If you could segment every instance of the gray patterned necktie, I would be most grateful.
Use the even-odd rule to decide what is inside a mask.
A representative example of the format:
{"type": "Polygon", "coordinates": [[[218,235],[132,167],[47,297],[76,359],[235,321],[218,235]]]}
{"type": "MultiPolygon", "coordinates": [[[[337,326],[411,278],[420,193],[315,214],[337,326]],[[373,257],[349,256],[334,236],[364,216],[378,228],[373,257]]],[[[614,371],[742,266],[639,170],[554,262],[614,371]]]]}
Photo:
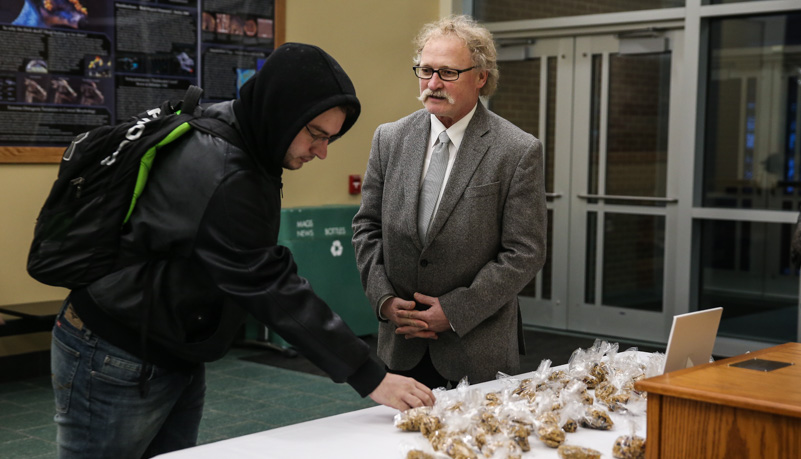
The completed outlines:
{"type": "Polygon", "coordinates": [[[439,142],[434,149],[430,161],[428,170],[424,179],[421,191],[418,210],[418,229],[421,242],[425,243],[426,235],[428,229],[433,218],[434,211],[440,193],[448,162],[449,157],[448,146],[451,141],[444,130],[438,137],[439,142]]]}

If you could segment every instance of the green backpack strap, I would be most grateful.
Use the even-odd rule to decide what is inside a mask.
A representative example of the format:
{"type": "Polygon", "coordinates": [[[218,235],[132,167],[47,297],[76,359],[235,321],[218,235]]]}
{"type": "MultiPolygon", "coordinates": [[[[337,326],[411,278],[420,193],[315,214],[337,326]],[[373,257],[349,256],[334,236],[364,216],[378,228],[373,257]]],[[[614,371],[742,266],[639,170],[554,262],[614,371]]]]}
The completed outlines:
{"type": "MultiPolygon", "coordinates": [[[[184,134],[192,128],[187,121],[178,126],[163,139],[151,148],[142,156],[135,186],[130,206],[123,221],[123,224],[127,223],[134,209],[138,199],[142,193],[148,180],[150,171],[158,149],[172,142],[184,134]]],[[[182,100],[176,114],[183,113],[193,115],[204,92],[202,88],[191,84],[186,91],[182,100]]]]}
{"type": "Polygon", "coordinates": [[[148,179],[151,168],[156,156],[157,150],[182,136],[192,128],[188,122],[184,122],[178,126],[163,139],[155,145],[148,149],[141,159],[136,183],[134,189],[131,203],[122,224],[127,223],[134,209],[139,197],[143,192],[148,179]]]}

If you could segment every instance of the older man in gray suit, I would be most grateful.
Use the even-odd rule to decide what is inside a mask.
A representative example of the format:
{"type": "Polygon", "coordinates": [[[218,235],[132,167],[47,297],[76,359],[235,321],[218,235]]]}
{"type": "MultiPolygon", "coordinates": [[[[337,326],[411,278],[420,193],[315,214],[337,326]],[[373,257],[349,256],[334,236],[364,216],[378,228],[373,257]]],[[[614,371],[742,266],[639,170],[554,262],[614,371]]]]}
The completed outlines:
{"type": "Polygon", "coordinates": [[[497,83],[496,53],[490,32],[467,16],[454,16],[426,25],[418,36],[414,71],[420,82],[420,98],[426,108],[376,130],[364,180],[362,204],[353,221],[353,242],[364,288],[379,320],[378,354],[391,372],[411,376],[432,388],[451,386],[466,376],[471,384],[493,379],[498,371],[515,375],[519,370],[519,355],[524,349],[517,295],[543,266],[545,258],[546,220],[541,142],[488,110],[479,101],[479,95],[490,96],[497,83]]]}

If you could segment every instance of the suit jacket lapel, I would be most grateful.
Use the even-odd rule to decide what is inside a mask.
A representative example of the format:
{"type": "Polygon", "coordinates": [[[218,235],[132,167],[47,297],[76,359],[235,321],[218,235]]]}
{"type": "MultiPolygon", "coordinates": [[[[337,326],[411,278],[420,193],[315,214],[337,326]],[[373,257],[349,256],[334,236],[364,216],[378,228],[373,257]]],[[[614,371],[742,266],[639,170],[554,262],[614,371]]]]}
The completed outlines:
{"type": "MultiPolygon", "coordinates": [[[[419,233],[417,227],[419,198],[422,181],[422,173],[431,126],[429,113],[425,110],[419,110],[417,118],[411,124],[416,127],[407,135],[403,136],[399,153],[403,159],[405,166],[400,168],[401,181],[409,197],[405,202],[402,213],[398,218],[402,218],[407,223],[407,231],[415,236],[419,233]]],[[[414,237],[414,243],[421,249],[423,249],[418,237],[414,237]]]]}
{"type": "Polygon", "coordinates": [[[489,122],[489,115],[486,108],[479,102],[473,117],[468,125],[464,137],[457,153],[456,159],[448,179],[440,204],[429,232],[429,240],[433,239],[445,224],[468,185],[472,176],[490,147],[490,140],[487,135],[490,129],[489,122]]]}

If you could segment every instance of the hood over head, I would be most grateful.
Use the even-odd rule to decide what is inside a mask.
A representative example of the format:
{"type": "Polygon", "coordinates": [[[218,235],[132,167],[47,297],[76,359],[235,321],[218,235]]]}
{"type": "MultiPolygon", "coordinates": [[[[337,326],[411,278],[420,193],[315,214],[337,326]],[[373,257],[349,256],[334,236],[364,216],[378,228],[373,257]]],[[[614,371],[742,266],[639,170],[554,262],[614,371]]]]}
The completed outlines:
{"type": "Polygon", "coordinates": [[[282,172],[282,163],[290,144],[304,126],[317,116],[331,108],[339,106],[351,106],[354,110],[348,112],[339,134],[343,134],[351,128],[360,114],[360,103],[355,93],[355,89],[349,77],[335,59],[317,46],[298,43],[286,43],[272,52],[260,70],[241,87],[239,98],[234,101],[234,112],[249,151],[266,169],[271,175],[280,176],[282,172]]]}

